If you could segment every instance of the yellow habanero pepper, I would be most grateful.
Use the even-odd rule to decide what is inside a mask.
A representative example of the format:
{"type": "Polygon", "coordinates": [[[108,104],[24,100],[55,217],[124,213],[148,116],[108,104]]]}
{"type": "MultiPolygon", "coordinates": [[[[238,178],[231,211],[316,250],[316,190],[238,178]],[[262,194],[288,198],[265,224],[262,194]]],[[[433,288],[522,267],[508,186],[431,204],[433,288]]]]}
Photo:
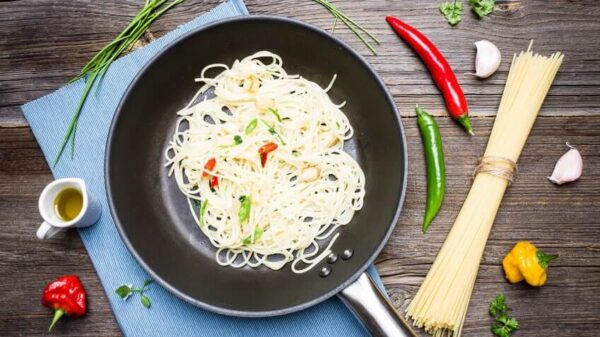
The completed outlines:
{"type": "Polygon", "coordinates": [[[536,287],[540,287],[545,284],[547,277],[547,273],[548,263],[559,256],[546,254],[538,250],[534,245],[527,241],[518,241],[511,251],[506,255],[502,262],[505,275],[509,282],[516,283],[524,280],[530,285],[536,287]]]}

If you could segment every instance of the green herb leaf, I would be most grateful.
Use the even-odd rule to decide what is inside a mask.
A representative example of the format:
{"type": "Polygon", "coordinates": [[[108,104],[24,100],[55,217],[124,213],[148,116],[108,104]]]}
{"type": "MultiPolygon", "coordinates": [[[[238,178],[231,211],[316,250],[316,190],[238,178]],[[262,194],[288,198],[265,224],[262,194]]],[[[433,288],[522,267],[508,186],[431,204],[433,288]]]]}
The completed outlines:
{"type": "Polygon", "coordinates": [[[549,262],[550,262],[559,257],[559,255],[555,255],[547,254],[543,252],[539,251],[537,251],[537,257],[539,265],[543,268],[546,269],[548,268],[549,262]]]}
{"type": "Polygon", "coordinates": [[[492,317],[496,317],[498,315],[506,314],[510,308],[506,305],[505,300],[505,296],[502,292],[496,296],[494,300],[492,300],[489,306],[489,313],[492,317]]]}
{"type": "Polygon", "coordinates": [[[457,24],[461,21],[461,16],[463,9],[463,4],[459,2],[453,1],[455,2],[446,2],[441,4],[439,8],[441,13],[444,15],[449,24],[453,26],[457,24]]]}
{"type": "Polygon", "coordinates": [[[491,316],[495,317],[496,322],[491,325],[491,330],[494,335],[498,337],[509,337],[511,332],[519,328],[519,324],[517,320],[508,316],[507,313],[510,309],[505,302],[505,298],[504,294],[500,293],[496,297],[490,304],[489,308],[489,312],[491,316]]]}
{"type": "Polygon", "coordinates": [[[513,318],[510,318],[506,315],[502,315],[496,320],[499,322],[503,324],[509,331],[510,332],[519,328],[519,324],[517,320],[513,318]]]}
{"type": "Polygon", "coordinates": [[[491,330],[493,334],[499,337],[509,337],[511,333],[519,328],[519,324],[517,320],[513,318],[510,318],[506,315],[501,315],[491,327],[491,330]]]}
{"type": "Polygon", "coordinates": [[[286,145],[285,141],[282,138],[274,128],[274,127],[270,125],[265,121],[261,119],[261,121],[267,128],[269,133],[272,135],[276,136],[281,143],[282,145],[286,145]]]}
{"type": "Polygon", "coordinates": [[[275,115],[275,116],[279,122],[282,122],[282,119],[277,109],[273,108],[268,108],[268,109],[271,113],[275,115]]]}
{"type": "Polygon", "coordinates": [[[122,285],[118,287],[115,291],[116,294],[120,296],[123,300],[127,300],[132,294],[133,293],[131,284],[122,284],[122,285]]]}
{"type": "Polygon", "coordinates": [[[469,0],[469,5],[471,9],[479,18],[483,18],[485,16],[489,14],[493,11],[495,5],[495,1],[493,0],[469,0]]]}
{"type": "Polygon", "coordinates": [[[148,286],[154,282],[154,281],[150,279],[146,279],[148,280],[145,280],[142,288],[144,288],[144,289],[148,287],[148,286]]]}
{"type": "Polygon", "coordinates": [[[255,117],[255,119],[252,119],[248,124],[245,129],[245,134],[248,135],[252,133],[256,128],[257,126],[258,121],[255,117]]]}
{"type": "Polygon", "coordinates": [[[505,328],[504,326],[496,323],[495,323],[491,325],[491,330],[494,335],[500,337],[509,337],[509,333],[505,328]]]}
{"type": "Polygon", "coordinates": [[[208,199],[201,204],[199,212],[199,218],[200,226],[204,226],[204,218],[208,204],[208,199]]]}
{"type": "Polygon", "coordinates": [[[151,304],[150,298],[142,294],[140,297],[140,300],[143,306],[147,308],[150,308],[151,304]]]}
{"type": "Polygon", "coordinates": [[[241,137],[242,136],[236,135],[234,137],[234,141],[235,145],[238,145],[242,143],[243,141],[241,137]]]}
{"type": "Polygon", "coordinates": [[[253,243],[260,239],[262,236],[264,232],[264,230],[258,227],[256,227],[253,238],[252,239],[252,235],[244,239],[243,242],[244,245],[248,245],[253,243]]]}
{"type": "Polygon", "coordinates": [[[238,215],[240,223],[244,222],[244,221],[248,220],[249,216],[250,216],[251,204],[251,200],[250,196],[248,196],[242,195],[239,199],[241,204],[238,213],[238,215]]]}

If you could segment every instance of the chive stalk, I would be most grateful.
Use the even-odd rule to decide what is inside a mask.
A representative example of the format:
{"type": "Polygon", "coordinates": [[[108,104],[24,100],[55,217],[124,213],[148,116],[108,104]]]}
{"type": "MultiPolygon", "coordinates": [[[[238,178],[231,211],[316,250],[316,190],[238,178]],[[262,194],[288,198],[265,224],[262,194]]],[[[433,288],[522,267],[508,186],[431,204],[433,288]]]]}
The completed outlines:
{"type": "Polygon", "coordinates": [[[146,0],[144,6],[136,15],[121,33],[94,56],[69,83],[85,78],[85,86],[78,105],[68,127],[53,164],[53,168],[58,163],[68,144],[70,143],[70,155],[72,160],[74,155],[75,141],[75,137],[80,116],[87,99],[94,84],[98,83],[97,90],[110,65],[123,53],[129,50],[133,45],[147,30],[151,24],[169,9],[184,1],[185,0],[146,0]]]}
{"type": "Polygon", "coordinates": [[[348,27],[361,41],[374,55],[377,55],[377,52],[370,42],[369,43],[368,38],[374,42],[379,45],[380,41],[366,29],[343,13],[328,0],[312,0],[321,5],[327,9],[335,18],[334,25],[332,29],[332,34],[335,29],[335,26],[338,20],[348,27]],[[366,35],[366,37],[362,35],[366,35]]]}

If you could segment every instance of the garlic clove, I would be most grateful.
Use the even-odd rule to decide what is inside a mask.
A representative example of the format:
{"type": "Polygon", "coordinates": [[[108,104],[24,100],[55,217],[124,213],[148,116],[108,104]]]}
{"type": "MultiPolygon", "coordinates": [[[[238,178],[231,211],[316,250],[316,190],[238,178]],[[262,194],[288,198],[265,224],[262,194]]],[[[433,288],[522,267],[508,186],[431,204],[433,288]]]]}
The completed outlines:
{"type": "Polygon", "coordinates": [[[255,105],[257,109],[258,110],[262,112],[270,107],[273,107],[275,104],[275,100],[271,95],[263,94],[258,94],[255,99],[255,105]]]}
{"type": "Polygon", "coordinates": [[[303,182],[309,182],[316,181],[320,176],[321,171],[319,167],[315,166],[310,166],[302,169],[301,174],[300,172],[299,180],[303,182]]]}
{"type": "Polygon", "coordinates": [[[583,160],[579,151],[568,143],[566,144],[570,149],[564,154],[562,155],[556,163],[552,175],[548,179],[552,182],[558,185],[571,182],[577,180],[581,176],[583,168],[583,160]]]}
{"type": "Polygon", "coordinates": [[[477,51],[475,62],[475,66],[476,72],[472,74],[480,78],[487,78],[497,71],[500,65],[501,61],[501,54],[498,48],[491,42],[487,40],[482,40],[474,43],[477,51]]]}

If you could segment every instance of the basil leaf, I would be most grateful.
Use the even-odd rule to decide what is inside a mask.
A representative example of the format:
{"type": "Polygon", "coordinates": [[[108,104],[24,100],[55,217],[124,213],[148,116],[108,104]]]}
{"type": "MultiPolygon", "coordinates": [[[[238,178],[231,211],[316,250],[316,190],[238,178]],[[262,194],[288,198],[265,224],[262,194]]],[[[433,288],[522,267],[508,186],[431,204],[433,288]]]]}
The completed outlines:
{"type": "Polygon", "coordinates": [[[242,136],[236,135],[234,137],[234,143],[237,145],[241,144],[243,141],[241,137],[242,136]]]}
{"type": "Polygon", "coordinates": [[[120,286],[115,290],[115,293],[120,296],[123,300],[127,300],[132,294],[132,286],[131,284],[127,285],[128,284],[124,284],[120,286]]]}
{"type": "Polygon", "coordinates": [[[148,279],[144,281],[143,288],[147,288],[146,287],[153,283],[153,281],[154,280],[148,279]]]}
{"type": "Polygon", "coordinates": [[[143,306],[147,308],[150,308],[151,304],[150,298],[144,295],[141,295],[140,300],[143,306]]]}
{"type": "Polygon", "coordinates": [[[245,129],[245,134],[248,135],[252,133],[256,128],[257,126],[258,121],[255,117],[255,119],[251,120],[248,124],[245,129]]]}
{"type": "Polygon", "coordinates": [[[240,223],[244,222],[244,221],[248,220],[249,216],[250,216],[251,204],[251,198],[248,196],[244,195],[239,198],[240,202],[241,202],[239,212],[238,210],[238,215],[240,223]]]}

